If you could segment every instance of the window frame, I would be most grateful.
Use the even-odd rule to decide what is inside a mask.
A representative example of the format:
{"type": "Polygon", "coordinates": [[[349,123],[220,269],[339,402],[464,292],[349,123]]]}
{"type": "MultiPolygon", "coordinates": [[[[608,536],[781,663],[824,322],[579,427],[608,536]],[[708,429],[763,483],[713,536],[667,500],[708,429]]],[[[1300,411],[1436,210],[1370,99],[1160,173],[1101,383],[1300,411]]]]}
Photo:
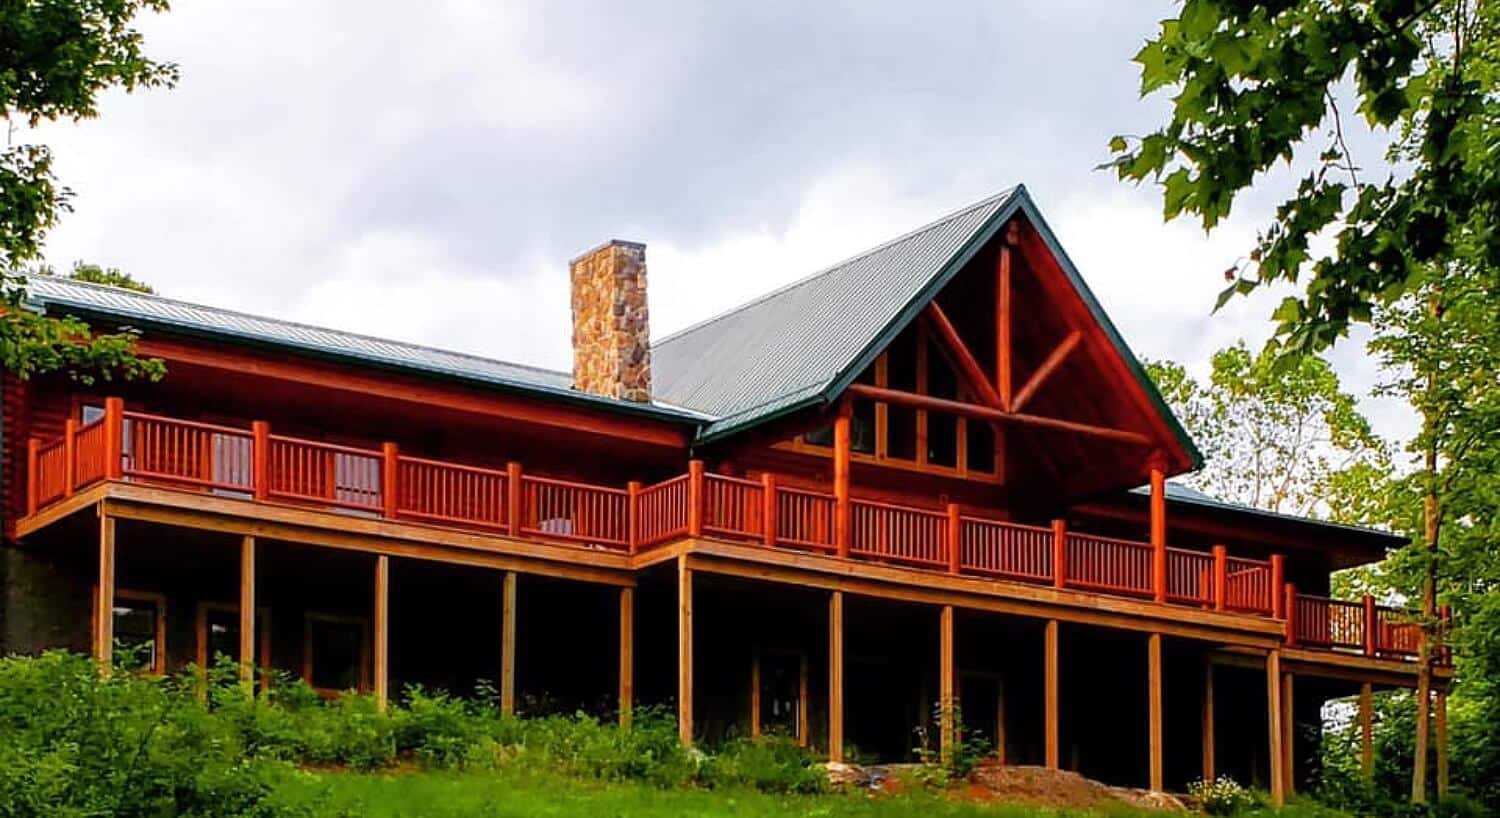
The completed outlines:
{"type": "MultiPolygon", "coordinates": [[[[151,667],[131,672],[158,677],[165,675],[167,666],[166,639],[166,596],[163,592],[117,587],[113,595],[116,603],[122,600],[149,604],[155,608],[154,647],[154,660],[151,667]]],[[[100,603],[100,589],[96,582],[92,587],[92,600],[91,637],[94,644],[98,642],[102,613],[100,603]]]]}
{"type": "MultiPolygon", "coordinates": [[[[197,603],[195,615],[195,661],[200,669],[208,670],[208,616],[210,612],[227,612],[239,616],[239,603],[205,600],[201,600],[197,603]]],[[[271,658],[271,610],[269,606],[256,606],[257,649],[260,658],[256,666],[267,673],[272,669],[271,658]]]]}
{"type": "Polygon", "coordinates": [[[305,611],[304,616],[302,679],[312,689],[324,698],[335,698],[347,690],[318,687],[313,683],[315,662],[313,646],[313,628],[315,623],[357,625],[361,630],[357,693],[367,694],[373,685],[371,655],[372,651],[370,618],[366,616],[316,611],[305,611]]]}

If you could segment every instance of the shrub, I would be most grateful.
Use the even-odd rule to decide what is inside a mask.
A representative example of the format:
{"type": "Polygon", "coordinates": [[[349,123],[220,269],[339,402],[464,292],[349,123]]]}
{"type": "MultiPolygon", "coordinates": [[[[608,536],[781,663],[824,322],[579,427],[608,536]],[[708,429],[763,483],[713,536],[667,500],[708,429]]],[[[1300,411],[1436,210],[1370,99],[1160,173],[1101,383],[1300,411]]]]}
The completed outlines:
{"type": "Polygon", "coordinates": [[[1233,779],[1227,776],[1220,776],[1212,781],[1196,780],[1190,783],[1188,789],[1189,795],[1198,802],[1202,811],[1208,815],[1223,816],[1234,815],[1257,805],[1257,800],[1252,794],[1233,779]]]}
{"type": "Polygon", "coordinates": [[[773,735],[755,739],[740,739],[728,743],[716,753],[706,758],[699,772],[699,779],[710,788],[747,787],[771,793],[813,793],[825,791],[828,786],[828,775],[811,753],[789,736],[773,735]]]}

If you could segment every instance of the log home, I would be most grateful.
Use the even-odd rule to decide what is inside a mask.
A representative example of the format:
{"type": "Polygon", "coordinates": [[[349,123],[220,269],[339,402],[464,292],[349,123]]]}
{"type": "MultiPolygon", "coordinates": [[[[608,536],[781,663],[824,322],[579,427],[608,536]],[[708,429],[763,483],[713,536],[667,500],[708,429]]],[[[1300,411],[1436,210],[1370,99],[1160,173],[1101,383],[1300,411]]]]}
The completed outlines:
{"type": "MultiPolygon", "coordinates": [[[[158,673],[229,656],[249,679],[262,667],[290,671],[322,691],[366,690],[382,702],[409,682],[463,691],[490,679],[506,711],[586,707],[628,720],[637,701],[675,707],[684,743],[782,730],[836,761],[905,758],[928,720],[943,747],[963,728],[993,737],[1003,762],[1069,768],[1109,782],[1169,789],[1221,773],[1269,787],[1278,799],[1314,775],[1321,704],[1332,697],[1360,696],[1368,766],[1371,691],[1418,685],[1422,620],[1377,603],[1328,599],[1331,571],[1376,561],[1401,541],[1387,534],[1236,507],[1167,482],[1203,461],[1022,188],[1018,186],[679,333],[650,341],[644,245],[613,240],[571,261],[574,371],[562,373],[51,278],[31,281],[34,309],[142,331],[140,351],[167,363],[163,382],[82,384],[64,377],[4,381],[2,648],[21,653],[57,646],[91,651],[108,667],[125,645],[137,670],[158,673]]],[[[1445,777],[1445,691],[1452,677],[1440,648],[1432,674],[1441,782],[1445,777]]]]}

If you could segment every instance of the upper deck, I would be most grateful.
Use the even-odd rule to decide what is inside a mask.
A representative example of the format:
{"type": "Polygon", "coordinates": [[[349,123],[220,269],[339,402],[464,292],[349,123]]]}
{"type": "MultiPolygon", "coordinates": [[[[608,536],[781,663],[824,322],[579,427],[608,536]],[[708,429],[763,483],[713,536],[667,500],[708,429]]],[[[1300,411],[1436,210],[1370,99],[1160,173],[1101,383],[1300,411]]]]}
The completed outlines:
{"type": "Polygon", "coordinates": [[[123,399],[108,398],[100,415],[87,424],[69,418],[56,439],[28,441],[26,461],[26,515],[17,524],[18,535],[34,534],[112,486],[159,486],[178,496],[183,505],[245,504],[251,516],[279,509],[310,511],[409,525],[423,530],[465,532],[468,548],[504,552],[516,540],[543,546],[557,562],[595,562],[602,555],[624,573],[646,568],[682,549],[716,543],[754,546],[753,559],[816,557],[821,570],[855,577],[889,577],[894,571],[910,584],[935,586],[956,577],[998,596],[1035,597],[1036,589],[1053,589],[1084,608],[1111,599],[1133,602],[1118,610],[1168,619],[1189,610],[1238,619],[1249,633],[1264,633],[1268,624],[1284,645],[1403,661],[1418,657],[1424,630],[1414,615],[1364,599],[1356,602],[1303,594],[1287,581],[1287,558],[1278,554],[1259,560],[1219,546],[1200,551],[1070,529],[1061,518],[1043,527],[1006,520],[1003,510],[950,503],[924,507],[850,495],[845,502],[831,488],[782,484],[772,472],[750,479],[706,472],[701,461],[689,461],[684,472],[650,483],[603,485],[547,476],[513,460],[503,469],[403,453],[395,443],[363,448],[279,434],[264,420],[241,426],[212,424],[126,410],[123,399]]]}

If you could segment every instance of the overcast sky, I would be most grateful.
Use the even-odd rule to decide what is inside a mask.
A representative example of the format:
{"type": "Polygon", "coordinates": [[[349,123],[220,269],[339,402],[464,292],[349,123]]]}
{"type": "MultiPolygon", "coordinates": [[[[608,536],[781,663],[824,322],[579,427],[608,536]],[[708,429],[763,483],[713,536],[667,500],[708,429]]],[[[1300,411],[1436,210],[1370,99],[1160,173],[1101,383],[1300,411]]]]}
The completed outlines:
{"type": "MultiPolygon", "coordinates": [[[[1233,219],[1209,236],[1188,222],[1163,225],[1156,191],[1126,186],[1098,170],[1111,134],[1148,132],[1164,115],[1161,101],[1139,101],[1133,54],[1173,4],[1156,0],[1035,0],[996,2],[699,3],[512,1],[222,3],[180,0],[170,14],[141,23],[152,55],[181,63],[177,89],[108,97],[97,121],[45,129],[77,208],[53,235],[47,257],[60,268],[77,259],[123,268],[172,297],[562,369],[570,367],[567,259],[611,237],[647,242],[653,334],[664,335],[1018,182],[1023,182],[1138,356],[1179,360],[1202,372],[1212,351],[1241,337],[1258,344],[1269,331],[1270,299],[1243,300],[1211,317],[1223,270],[1244,253],[1276,198],[1266,193],[1239,201],[1233,219]]],[[[1376,375],[1360,344],[1346,342],[1333,358],[1351,388],[1364,392],[1376,375]]],[[[1386,435],[1408,435],[1414,423],[1400,406],[1367,400],[1366,407],[1386,435]]]]}

